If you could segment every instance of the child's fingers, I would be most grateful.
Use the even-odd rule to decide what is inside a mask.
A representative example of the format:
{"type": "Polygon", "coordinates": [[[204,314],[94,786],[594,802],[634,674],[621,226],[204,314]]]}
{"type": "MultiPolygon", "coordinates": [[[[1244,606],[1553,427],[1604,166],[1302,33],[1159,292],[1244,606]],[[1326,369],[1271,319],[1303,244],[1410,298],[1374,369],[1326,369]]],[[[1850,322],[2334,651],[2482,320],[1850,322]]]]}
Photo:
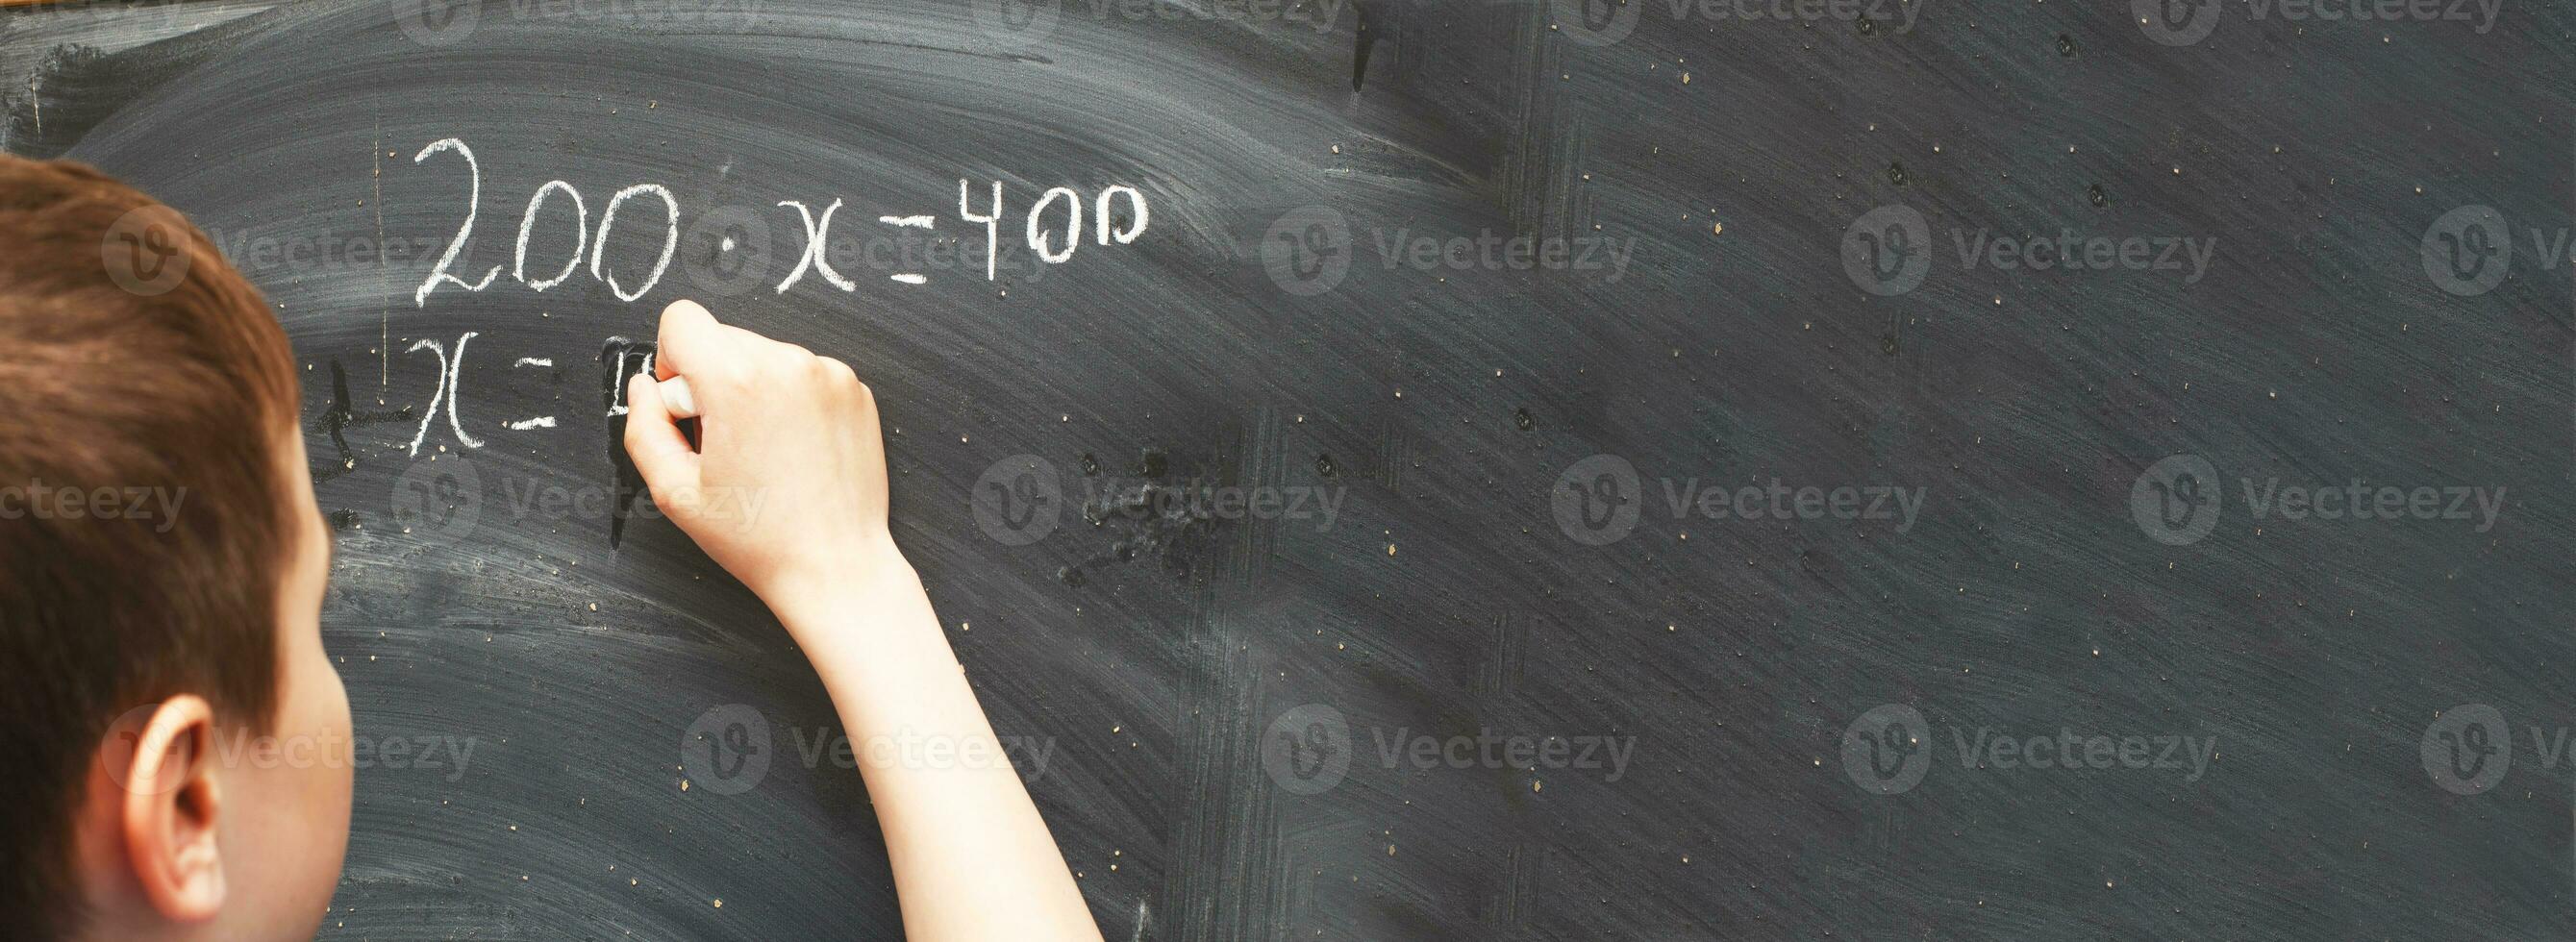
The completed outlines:
{"type": "Polygon", "coordinates": [[[629,408],[623,441],[636,467],[659,504],[676,504],[673,498],[683,494],[693,494],[700,483],[700,459],[670,415],[655,381],[639,373],[630,377],[627,397],[629,408]]]}
{"type": "Polygon", "coordinates": [[[721,376],[734,369],[735,358],[728,353],[735,344],[734,338],[704,307],[693,301],[682,299],[667,305],[658,325],[655,379],[665,379],[684,373],[706,378],[721,376]]]}

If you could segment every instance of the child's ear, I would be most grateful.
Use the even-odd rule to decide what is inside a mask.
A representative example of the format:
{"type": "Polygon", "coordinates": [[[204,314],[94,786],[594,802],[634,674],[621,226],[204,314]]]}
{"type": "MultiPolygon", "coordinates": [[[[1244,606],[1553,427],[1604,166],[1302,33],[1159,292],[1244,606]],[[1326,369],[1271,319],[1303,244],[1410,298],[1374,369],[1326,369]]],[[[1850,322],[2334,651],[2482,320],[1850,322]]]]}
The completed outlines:
{"type": "Polygon", "coordinates": [[[218,914],[225,895],[225,882],[217,839],[217,822],[222,809],[216,753],[217,733],[211,706],[198,695],[181,694],[156,706],[133,737],[126,768],[107,770],[125,787],[117,821],[133,876],[151,906],[167,919],[180,922],[202,921],[218,914]]]}

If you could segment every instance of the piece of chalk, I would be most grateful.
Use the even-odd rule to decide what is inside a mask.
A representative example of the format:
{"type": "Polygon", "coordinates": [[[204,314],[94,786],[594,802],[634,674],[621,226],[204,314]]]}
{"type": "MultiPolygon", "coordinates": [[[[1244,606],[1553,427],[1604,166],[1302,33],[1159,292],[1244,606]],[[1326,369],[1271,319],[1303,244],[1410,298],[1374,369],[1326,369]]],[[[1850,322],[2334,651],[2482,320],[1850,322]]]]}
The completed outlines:
{"type": "Polygon", "coordinates": [[[676,419],[695,417],[699,415],[692,391],[685,377],[675,376],[667,380],[657,381],[655,385],[670,416],[676,419]]]}

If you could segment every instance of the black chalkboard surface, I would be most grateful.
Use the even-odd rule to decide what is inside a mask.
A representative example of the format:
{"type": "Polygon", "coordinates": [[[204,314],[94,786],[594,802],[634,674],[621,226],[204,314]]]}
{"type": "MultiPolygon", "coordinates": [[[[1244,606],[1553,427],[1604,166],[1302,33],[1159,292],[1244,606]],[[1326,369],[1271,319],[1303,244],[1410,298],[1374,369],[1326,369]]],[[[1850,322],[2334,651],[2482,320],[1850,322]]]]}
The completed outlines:
{"type": "Polygon", "coordinates": [[[2571,9],[2540,3],[2381,23],[2219,4],[1217,3],[396,3],[259,8],[79,7],[10,17],[7,149],[95,162],[191,214],[270,296],[306,367],[307,445],[339,545],[324,630],[372,749],[326,939],[884,939],[902,934],[878,833],[819,686],[768,614],[634,493],[614,446],[616,376],[643,364],[659,307],[676,297],[852,363],[885,407],[898,534],[1109,937],[1142,939],[2543,938],[2571,932],[2568,579],[2575,342],[2568,285],[2571,9]]]}

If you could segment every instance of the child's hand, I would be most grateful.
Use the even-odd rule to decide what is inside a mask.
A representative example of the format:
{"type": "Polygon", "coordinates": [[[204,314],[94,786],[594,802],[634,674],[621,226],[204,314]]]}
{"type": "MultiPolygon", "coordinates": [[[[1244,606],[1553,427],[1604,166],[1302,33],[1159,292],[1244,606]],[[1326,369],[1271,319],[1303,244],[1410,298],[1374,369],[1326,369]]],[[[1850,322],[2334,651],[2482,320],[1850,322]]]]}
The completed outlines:
{"type": "Polygon", "coordinates": [[[700,450],[693,451],[668,411],[656,384],[637,374],[627,388],[630,411],[623,441],[658,505],[714,559],[777,610],[829,603],[829,593],[907,570],[887,531],[888,483],[879,421],[871,391],[840,361],[718,322],[698,303],[681,299],[664,309],[659,327],[655,379],[686,376],[700,413],[700,450]]]}
{"type": "Polygon", "coordinates": [[[665,308],[659,330],[656,378],[686,376],[700,413],[700,450],[691,451],[652,379],[631,379],[625,444],[659,505],[720,564],[760,595],[811,659],[854,745],[888,847],[909,938],[934,941],[1000,939],[1096,942],[1102,937],[1050,833],[1010,762],[921,758],[886,746],[901,739],[944,745],[964,757],[1004,755],[920,584],[888,536],[888,475],[872,392],[841,362],[717,322],[703,307],[684,299],[665,308]]]}

